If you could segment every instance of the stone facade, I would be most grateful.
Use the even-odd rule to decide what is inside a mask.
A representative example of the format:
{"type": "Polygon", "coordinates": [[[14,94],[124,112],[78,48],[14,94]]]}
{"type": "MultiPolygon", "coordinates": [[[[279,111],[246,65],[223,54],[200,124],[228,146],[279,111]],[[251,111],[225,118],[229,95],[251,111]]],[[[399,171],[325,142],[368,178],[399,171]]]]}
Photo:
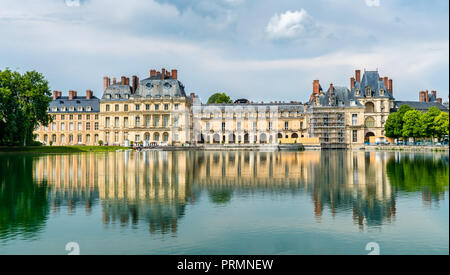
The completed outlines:
{"type": "MultiPolygon", "coordinates": [[[[126,146],[140,144],[144,146],[159,145],[171,145],[178,146],[197,144],[265,144],[294,143],[311,144],[316,143],[326,148],[357,148],[369,142],[384,138],[384,126],[389,114],[408,102],[395,101],[393,94],[393,81],[387,77],[380,77],[378,71],[364,71],[362,78],[360,69],[355,71],[355,76],[350,78],[350,89],[331,85],[325,92],[318,80],[314,80],[311,95],[308,102],[304,103],[292,101],[288,103],[283,102],[257,103],[242,99],[230,104],[204,104],[192,93],[187,97],[183,84],[178,80],[178,70],[167,71],[163,67],[162,71],[150,70],[149,77],[141,80],[136,76],[129,78],[122,76],[119,82],[116,78],[104,77],[104,91],[101,99],[94,97],[92,91],[88,90],[85,97],[77,97],[76,91],[69,91],[69,97],[62,97],[61,92],[55,91],[49,110],[54,120],[49,127],[40,127],[35,131],[36,139],[45,144],[62,145],[97,145],[101,143],[109,145],[126,146]]],[[[425,92],[420,93],[421,102],[410,102],[409,104],[424,111],[434,106],[448,112],[447,108],[441,104],[434,91],[429,95],[425,92]]]]}

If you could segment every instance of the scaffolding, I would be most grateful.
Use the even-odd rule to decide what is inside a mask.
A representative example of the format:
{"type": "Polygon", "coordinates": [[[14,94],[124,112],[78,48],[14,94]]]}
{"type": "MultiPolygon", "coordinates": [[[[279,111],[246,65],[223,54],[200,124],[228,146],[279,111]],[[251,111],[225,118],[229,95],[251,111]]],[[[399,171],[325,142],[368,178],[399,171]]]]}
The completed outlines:
{"type": "Polygon", "coordinates": [[[335,107],[309,106],[308,111],[309,117],[309,137],[318,137],[322,149],[346,149],[348,145],[347,143],[345,131],[345,113],[344,109],[339,109],[335,107]]]}

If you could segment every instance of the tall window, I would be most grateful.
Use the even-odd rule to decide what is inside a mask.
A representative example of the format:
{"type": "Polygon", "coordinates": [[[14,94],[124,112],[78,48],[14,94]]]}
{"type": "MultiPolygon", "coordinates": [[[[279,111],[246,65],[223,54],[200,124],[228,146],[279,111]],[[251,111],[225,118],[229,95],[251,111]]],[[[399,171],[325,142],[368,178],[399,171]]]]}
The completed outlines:
{"type": "Polygon", "coordinates": [[[150,104],[146,104],[145,107],[146,105],[146,110],[150,110],[150,104]]]}
{"type": "Polygon", "coordinates": [[[164,123],[163,121],[164,125],[162,126],[167,127],[168,126],[169,118],[169,116],[164,116],[164,123]]]}
{"type": "Polygon", "coordinates": [[[86,130],[90,130],[90,122],[87,122],[86,125],[86,130]]]}
{"type": "Polygon", "coordinates": [[[110,105],[106,105],[106,111],[110,111],[110,105]]]}
{"type": "Polygon", "coordinates": [[[80,133],[77,137],[78,143],[82,143],[82,136],[80,133]]]}
{"type": "Polygon", "coordinates": [[[136,111],[140,110],[140,105],[139,104],[135,104],[135,109],[136,111]]]}
{"type": "Polygon", "coordinates": [[[56,123],[52,123],[52,131],[56,131],[56,123]]]}
{"type": "Polygon", "coordinates": [[[124,106],[124,111],[128,111],[128,105],[126,103],[124,106]]]}
{"type": "Polygon", "coordinates": [[[124,127],[127,128],[128,126],[128,117],[124,117],[124,127]]]}
{"type": "Polygon", "coordinates": [[[241,130],[241,122],[237,122],[237,130],[241,130]]]}
{"type": "Polygon", "coordinates": [[[69,125],[69,130],[72,131],[74,130],[74,127],[72,126],[74,126],[72,122],[70,122],[69,125]]]}
{"type": "Polygon", "coordinates": [[[135,119],[135,126],[138,127],[140,126],[140,118],[138,115],[135,119]]]}
{"type": "Polygon", "coordinates": [[[119,106],[117,103],[115,106],[115,111],[118,112],[119,110],[119,106]]]}
{"type": "Polygon", "coordinates": [[[289,128],[289,124],[287,120],[285,123],[285,130],[288,130],[289,128]]]}
{"type": "Polygon", "coordinates": [[[155,110],[159,110],[159,104],[155,104],[155,110]]]}
{"type": "Polygon", "coordinates": [[[357,120],[358,120],[357,116],[359,115],[356,114],[352,114],[352,125],[355,126],[357,125],[357,120]]]}
{"type": "Polygon", "coordinates": [[[358,138],[357,134],[357,130],[353,130],[353,135],[352,133],[353,139],[352,137],[353,142],[357,142],[357,138],[358,138]]]}
{"type": "Polygon", "coordinates": [[[154,126],[159,126],[159,122],[160,118],[158,117],[154,117],[154,126]]]}
{"type": "Polygon", "coordinates": [[[99,123],[97,122],[95,122],[94,126],[94,130],[99,130],[99,123]]]}
{"type": "Polygon", "coordinates": [[[117,128],[119,127],[119,117],[115,117],[115,122],[114,127],[117,128]]]}
{"type": "Polygon", "coordinates": [[[65,123],[61,123],[61,131],[65,131],[65,123]]]}
{"type": "Polygon", "coordinates": [[[164,104],[164,110],[168,110],[169,108],[169,104],[164,104]]]}
{"type": "Polygon", "coordinates": [[[225,131],[226,125],[226,123],[224,122],[222,122],[222,131],[225,131]]]}
{"type": "Polygon", "coordinates": [[[80,122],[78,122],[78,130],[81,131],[82,129],[82,123],[80,122]]]}
{"type": "Polygon", "coordinates": [[[110,127],[110,118],[108,117],[106,117],[105,122],[105,127],[108,128],[110,127]]]}

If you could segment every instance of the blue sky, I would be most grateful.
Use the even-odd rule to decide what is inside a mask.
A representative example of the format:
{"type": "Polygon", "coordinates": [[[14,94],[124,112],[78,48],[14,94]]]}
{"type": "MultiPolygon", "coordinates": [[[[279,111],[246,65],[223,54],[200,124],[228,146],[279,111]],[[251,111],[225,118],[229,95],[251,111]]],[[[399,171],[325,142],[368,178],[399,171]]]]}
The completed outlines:
{"type": "Polygon", "coordinates": [[[48,79],[52,89],[61,90],[65,95],[71,88],[83,95],[86,89],[92,89],[97,97],[102,95],[103,76],[117,77],[137,75],[142,79],[148,76],[151,68],[179,69],[178,78],[185,84],[187,93],[195,92],[205,101],[210,94],[223,90],[233,98],[247,98],[254,101],[289,100],[307,101],[311,92],[313,79],[319,79],[323,88],[332,83],[338,86],[348,86],[355,69],[379,70],[381,75],[393,78],[395,98],[403,100],[417,100],[419,90],[435,90],[447,101],[449,88],[449,2],[445,0],[276,0],[129,0],[125,1],[115,0],[0,0],[0,69],[9,68],[20,71],[35,70],[42,72],[48,79]]]}

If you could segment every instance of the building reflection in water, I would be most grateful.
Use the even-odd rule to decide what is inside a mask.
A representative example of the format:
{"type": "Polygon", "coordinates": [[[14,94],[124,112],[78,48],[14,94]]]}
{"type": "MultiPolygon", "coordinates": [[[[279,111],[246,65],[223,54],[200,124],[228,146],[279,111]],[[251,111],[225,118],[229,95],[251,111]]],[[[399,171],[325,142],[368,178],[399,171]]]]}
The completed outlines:
{"type": "Polygon", "coordinates": [[[434,186],[418,191],[442,194],[448,185],[448,159],[439,160],[423,157],[419,165],[410,157],[402,158],[397,154],[386,152],[340,151],[304,152],[177,152],[148,151],[139,153],[131,152],[97,153],[61,155],[49,155],[36,158],[33,163],[33,179],[40,184],[46,182],[52,212],[59,212],[62,205],[67,207],[71,214],[81,207],[89,215],[93,204],[101,204],[104,225],[119,224],[124,226],[148,223],[150,233],[176,233],[178,222],[184,215],[188,204],[195,204],[202,192],[206,191],[212,203],[225,205],[234,197],[258,195],[267,193],[276,196],[282,196],[288,194],[308,194],[313,200],[315,217],[319,222],[326,210],[333,216],[342,213],[353,213],[353,220],[360,228],[378,226],[395,218],[396,212],[396,193],[417,183],[409,183],[406,188],[402,176],[413,166],[426,164],[430,170],[447,179],[447,185],[441,188],[434,186]]]}

